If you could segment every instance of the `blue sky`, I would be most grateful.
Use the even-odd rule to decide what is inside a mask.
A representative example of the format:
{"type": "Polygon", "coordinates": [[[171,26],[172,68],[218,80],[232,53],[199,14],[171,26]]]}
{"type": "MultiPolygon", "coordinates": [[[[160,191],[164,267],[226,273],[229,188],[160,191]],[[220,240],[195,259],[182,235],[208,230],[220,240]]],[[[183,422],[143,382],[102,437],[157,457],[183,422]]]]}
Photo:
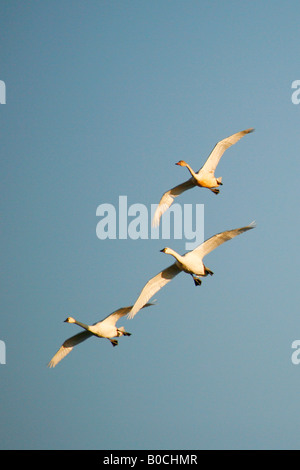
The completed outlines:
{"type": "Polygon", "coordinates": [[[1,224],[2,258],[0,340],[6,344],[6,364],[0,365],[1,397],[0,447],[4,449],[299,449],[299,401],[300,367],[291,363],[292,341],[300,339],[298,271],[299,198],[298,194],[300,105],[292,104],[292,82],[299,79],[299,2],[143,1],[102,1],[20,2],[0,2],[0,79],[6,83],[6,105],[0,105],[1,139],[1,224]],[[158,202],[164,191],[188,178],[187,170],[173,165],[182,158],[198,170],[218,140],[252,126],[256,130],[224,153],[216,175],[224,177],[220,195],[199,189],[184,193],[176,202],[183,204],[205,204],[205,237],[257,220],[257,228],[216,249],[204,261],[215,272],[196,289],[190,277],[181,274],[156,295],[157,305],[122,323],[133,336],[120,339],[118,348],[112,348],[108,341],[94,338],[80,345],[53,370],[45,367],[64,340],[80,330],[62,322],[69,314],[85,323],[94,323],[119,307],[133,304],[146,281],[173,261],[160,251],[166,244],[183,253],[186,240],[98,240],[96,208],[105,202],[118,206],[119,195],[127,195],[128,204],[141,203],[148,207],[158,202]]]}

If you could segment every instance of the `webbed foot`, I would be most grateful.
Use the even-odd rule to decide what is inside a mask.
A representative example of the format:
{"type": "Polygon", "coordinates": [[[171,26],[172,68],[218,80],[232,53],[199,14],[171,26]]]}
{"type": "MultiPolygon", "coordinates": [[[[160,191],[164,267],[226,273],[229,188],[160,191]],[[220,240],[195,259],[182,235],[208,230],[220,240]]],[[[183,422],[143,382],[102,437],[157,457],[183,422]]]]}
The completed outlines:
{"type": "Polygon", "coordinates": [[[212,276],[214,274],[211,270],[206,267],[205,268],[205,274],[208,275],[208,274],[212,276]]]}

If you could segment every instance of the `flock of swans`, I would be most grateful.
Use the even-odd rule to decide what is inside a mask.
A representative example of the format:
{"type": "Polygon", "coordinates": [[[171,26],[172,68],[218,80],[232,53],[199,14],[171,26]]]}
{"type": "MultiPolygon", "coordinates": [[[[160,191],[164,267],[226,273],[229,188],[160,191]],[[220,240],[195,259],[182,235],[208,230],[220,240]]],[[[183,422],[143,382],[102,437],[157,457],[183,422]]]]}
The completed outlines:
{"type": "MultiPolygon", "coordinates": [[[[149,280],[143,288],[134,305],[118,309],[100,321],[92,325],[87,325],[76,320],[72,317],[68,317],[64,322],[76,324],[84,330],[66,340],[49,362],[48,367],[54,367],[78,344],[93,336],[108,339],[114,347],[119,343],[115,338],[122,336],[131,336],[123,327],[117,327],[116,324],[118,320],[126,315],[128,319],[132,319],[140,310],[153,304],[148,302],[158,291],[180,273],[184,272],[192,276],[195,286],[201,285],[201,277],[214,274],[203,262],[204,257],[223,243],[255,227],[255,221],[246,226],[218,233],[205,241],[193,250],[182,255],[167,247],[160,251],[175,257],[175,262],[149,280]]],[[[183,192],[197,186],[203,188],[207,188],[216,194],[220,193],[218,188],[222,183],[222,177],[215,177],[215,170],[225,150],[240,140],[243,136],[255,130],[251,128],[232,135],[218,142],[215,146],[204,164],[196,174],[186,161],[180,160],[176,165],[187,167],[191,175],[190,179],[164,193],[155,212],[152,222],[153,226],[158,226],[162,215],[171,205],[175,197],[179,196],[183,192]]]]}

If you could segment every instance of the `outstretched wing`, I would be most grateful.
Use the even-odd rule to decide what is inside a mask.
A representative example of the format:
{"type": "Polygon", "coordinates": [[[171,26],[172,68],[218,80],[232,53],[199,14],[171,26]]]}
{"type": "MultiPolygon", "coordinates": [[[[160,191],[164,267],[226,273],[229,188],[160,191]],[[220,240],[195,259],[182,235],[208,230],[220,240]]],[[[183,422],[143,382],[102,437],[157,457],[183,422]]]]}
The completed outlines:
{"type": "Polygon", "coordinates": [[[173,204],[174,198],[178,196],[185,191],[194,187],[195,187],[195,183],[193,182],[193,178],[190,179],[183,183],[171,189],[164,193],[154,214],[152,225],[153,227],[157,227],[159,225],[160,219],[163,213],[173,204]]]}
{"type": "MultiPolygon", "coordinates": [[[[133,306],[128,306],[130,307],[124,307],[117,310],[106,317],[101,323],[102,323],[105,321],[106,324],[110,324],[115,325],[118,320],[122,317],[129,313],[133,306]]],[[[154,303],[148,303],[142,306],[144,307],[141,308],[145,308],[154,305],[154,303]]]]}
{"type": "MultiPolygon", "coordinates": [[[[57,352],[53,357],[49,363],[47,367],[53,368],[67,355],[72,351],[73,347],[89,338],[94,335],[87,331],[83,331],[69,338],[65,341],[57,352]]],[[[94,323],[94,325],[101,323],[105,320],[112,323],[113,325],[117,322],[119,318],[127,314],[132,309],[132,305],[128,307],[124,307],[117,310],[111,314],[107,316],[103,321],[94,323]]],[[[147,303],[142,307],[148,307],[154,305],[154,303],[147,303]]]]}
{"type": "Polygon", "coordinates": [[[91,336],[93,334],[87,331],[83,331],[71,337],[65,341],[57,352],[53,357],[50,362],[49,361],[48,367],[53,368],[68,354],[72,351],[73,347],[85,340],[91,336]]]}
{"type": "Polygon", "coordinates": [[[244,136],[249,133],[254,131],[253,127],[248,129],[244,130],[234,134],[218,142],[213,149],[202,168],[201,167],[198,173],[201,171],[206,172],[213,174],[218,164],[220,159],[225,151],[227,149],[231,146],[237,142],[244,136]]]}
{"type": "Polygon", "coordinates": [[[252,221],[252,223],[244,227],[231,230],[222,232],[213,236],[204,242],[191,252],[194,254],[199,255],[201,259],[216,248],[225,242],[237,236],[238,235],[256,227],[256,223],[252,221]]]}
{"type": "Polygon", "coordinates": [[[159,273],[147,282],[140,294],[133,307],[129,313],[128,316],[129,319],[132,319],[136,314],[156,292],[173,279],[181,270],[175,263],[159,273]]]}

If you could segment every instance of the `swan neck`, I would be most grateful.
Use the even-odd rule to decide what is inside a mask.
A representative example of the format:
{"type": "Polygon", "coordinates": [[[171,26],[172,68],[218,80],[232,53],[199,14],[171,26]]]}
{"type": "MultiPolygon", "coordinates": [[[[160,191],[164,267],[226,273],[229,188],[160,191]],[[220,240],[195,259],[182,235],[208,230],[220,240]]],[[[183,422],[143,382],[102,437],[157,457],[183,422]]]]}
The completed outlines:
{"type": "Polygon", "coordinates": [[[186,167],[187,167],[191,175],[195,178],[196,177],[196,173],[194,171],[190,166],[190,165],[186,163],[186,167]]]}
{"type": "Polygon", "coordinates": [[[82,328],[86,330],[89,330],[89,326],[80,322],[76,320],[75,323],[76,324],[82,328]]]}
{"type": "Polygon", "coordinates": [[[180,261],[181,257],[181,255],[180,255],[175,251],[173,249],[169,248],[168,253],[169,254],[173,256],[176,260],[180,261]]]}

